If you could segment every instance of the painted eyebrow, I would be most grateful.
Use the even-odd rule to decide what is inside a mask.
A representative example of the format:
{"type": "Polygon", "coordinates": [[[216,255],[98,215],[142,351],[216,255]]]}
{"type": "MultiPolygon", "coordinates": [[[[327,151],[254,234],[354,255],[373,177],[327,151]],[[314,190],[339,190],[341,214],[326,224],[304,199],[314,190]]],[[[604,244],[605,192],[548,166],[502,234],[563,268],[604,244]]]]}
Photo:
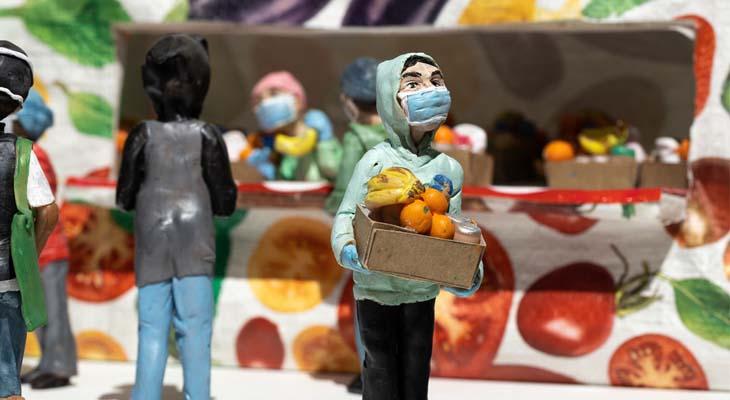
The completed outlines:
{"type": "Polygon", "coordinates": [[[436,70],[432,72],[431,77],[431,78],[438,77],[436,76],[443,78],[443,75],[441,71],[440,70],[436,70]]]}
{"type": "Polygon", "coordinates": [[[418,78],[422,76],[419,72],[407,72],[402,74],[401,78],[409,77],[413,77],[418,78]]]}

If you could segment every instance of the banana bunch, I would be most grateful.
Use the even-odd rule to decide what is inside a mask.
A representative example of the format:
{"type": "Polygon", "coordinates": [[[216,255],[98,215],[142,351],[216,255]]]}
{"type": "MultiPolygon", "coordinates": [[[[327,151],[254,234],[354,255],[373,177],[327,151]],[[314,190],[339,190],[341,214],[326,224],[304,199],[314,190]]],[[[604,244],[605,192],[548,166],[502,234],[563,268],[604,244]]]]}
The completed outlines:
{"type": "Polygon", "coordinates": [[[290,136],[283,134],[277,134],[274,143],[274,149],[278,152],[282,154],[297,157],[303,156],[313,151],[315,146],[317,143],[317,132],[313,129],[308,129],[303,136],[290,136]]]}
{"type": "Polygon", "coordinates": [[[372,210],[389,205],[400,204],[407,204],[412,202],[416,199],[425,191],[425,187],[411,171],[405,168],[399,167],[391,167],[384,170],[379,174],[371,178],[368,182],[368,192],[365,199],[365,204],[367,208],[372,210]]]}
{"type": "Polygon", "coordinates": [[[612,148],[618,145],[622,145],[628,139],[628,129],[621,125],[614,127],[607,127],[586,129],[581,132],[578,137],[579,142],[584,151],[592,155],[604,155],[609,153],[612,148]]]}

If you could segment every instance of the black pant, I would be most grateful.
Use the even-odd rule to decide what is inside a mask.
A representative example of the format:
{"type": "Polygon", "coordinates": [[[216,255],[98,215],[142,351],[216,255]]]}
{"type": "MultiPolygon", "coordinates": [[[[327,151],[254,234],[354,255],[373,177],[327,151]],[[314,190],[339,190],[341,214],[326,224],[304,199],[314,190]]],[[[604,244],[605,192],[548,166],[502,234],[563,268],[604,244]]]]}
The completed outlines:
{"type": "Polygon", "coordinates": [[[365,351],[365,358],[363,362],[363,400],[427,400],[434,323],[434,306],[435,300],[392,306],[381,305],[369,300],[359,300],[356,307],[361,336],[365,351]]]}

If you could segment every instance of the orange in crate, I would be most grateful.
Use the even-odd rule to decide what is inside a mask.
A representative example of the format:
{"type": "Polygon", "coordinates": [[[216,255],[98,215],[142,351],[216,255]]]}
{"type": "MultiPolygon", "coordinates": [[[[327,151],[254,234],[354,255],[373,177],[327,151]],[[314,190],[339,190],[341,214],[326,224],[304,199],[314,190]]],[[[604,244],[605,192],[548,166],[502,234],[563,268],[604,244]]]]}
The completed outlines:
{"type": "Polygon", "coordinates": [[[689,153],[690,147],[690,142],[688,139],[684,139],[681,143],[679,147],[677,149],[677,153],[681,159],[685,161],[688,160],[689,153]]]}
{"type": "Polygon", "coordinates": [[[543,158],[548,161],[554,161],[554,162],[571,160],[575,157],[575,153],[573,147],[569,142],[560,140],[554,140],[549,143],[544,149],[543,154],[543,158]]]}
{"type": "Polygon", "coordinates": [[[456,140],[456,135],[452,129],[445,125],[441,125],[436,132],[433,140],[435,143],[442,144],[453,144],[456,140]]]}
{"type": "Polygon", "coordinates": [[[415,200],[414,202],[404,207],[400,215],[400,222],[403,227],[414,229],[418,233],[423,234],[428,233],[431,228],[433,215],[427,204],[422,200],[415,200]]]}
{"type": "Polygon", "coordinates": [[[449,216],[439,214],[435,214],[432,220],[432,224],[430,232],[430,236],[436,237],[444,239],[453,239],[455,232],[455,228],[454,224],[449,216]]]}
{"type": "Polygon", "coordinates": [[[427,188],[421,197],[428,206],[433,214],[443,214],[447,212],[449,207],[448,197],[442,192],[438,190],[431,188],[427,188]]]}

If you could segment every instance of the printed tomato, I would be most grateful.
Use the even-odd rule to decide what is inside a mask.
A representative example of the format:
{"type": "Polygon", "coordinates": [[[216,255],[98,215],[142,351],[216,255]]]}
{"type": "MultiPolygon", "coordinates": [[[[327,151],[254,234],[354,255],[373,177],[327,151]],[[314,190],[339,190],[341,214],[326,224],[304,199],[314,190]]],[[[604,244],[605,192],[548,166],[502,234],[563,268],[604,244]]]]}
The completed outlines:
{"type": "Polygon", "coordinates": [[[237,336],[236,345],[237,358],[240,366],[245,367],[279,369],[282,367],[284,360],[284,346],[278,329],[276,325],[267,319],[262,317],[257,317],[247,321],[237,336]]]}
{"type": "Polygon", "coordinates": [[[76,342],[79,359],[126,361],[128,360],[123,347],[118,341],[109,335],[103,332],[95,330],[80,331],[76,336],[76,342]]]}
{"type": "Polygon", "coordinates": [[[549,205],[525,202],[517,202],[509,212],[524,212],[534,221],[551,229],[567,235],[577,235],[585,232],[595,225],[598,221],[595,219],[584,217],[576,210],[574,206],[566,205],[549,205]]]}
{"type": "Polygon", "coordinates": [[[337,331],[327,326],[316,325],[308,328],[299,333],[292,343],[292,350],[295,361],[300,370],[315,372],[355,372],[359,371],[359,361],[355,352],[351,350],[337,331]]]}
{"type": "Polygon", "coordinates": [[[256,297],[266,306],[275,311],[288,313],[305,311],[314,308],[333,292],[344,271],[337,263],[332,252],[330,241],[331,226],[317,219],[301,217],[286,217],[275,222],[261,237],[256,248],[249,258],[247,274],[249,284],[256,297]]]}
{"type": "Polygon", "coordinates": [[[612,385],[621,386],[647,387],[708,390],[708,384],[704,371],[692,353],[680,342],[667,336],[656,334],[646,334],[631,339],[622,344],[612,355],[609,365],[609,378],[612,385]]]}
{"type": "Polygon", "coordinates": [[[443,291],[436,300],[436,315],[432,362],[432,373],[436,376],[478,378],[484,377],[485,368],[491,364],[498,350],[507,322],[514,289],[514,277],[511,263],[507,253],[498,240],[492,233],[482,227],[482,232],[487,243],[487,250],[484,257],[484,268],[485,276],[481,288],[470,298],[458,298],[443,291]]]}
{"type": "Polygon", "coordinates": [[[354,284],[352,278],[348,277],[348,281],[343,290],[338,307],[338,329],[342,337],[347,344],[353,351],[357,351],[355,341],[355,326],[354,322],[355,314],[355,303],[353,289],[354,284]]]}
{"type": "Polygon", "coordinates": [[[608,338],[612,329],[615,310],[615,287],[612,275],[604,267],[584,262],[571,264],[557,269],[543,276],[530,286],[520,302],[517,315],[517,323],[520,334],[529,345],[537,350],[553,355],[571,357],[587,354],[599,348],[608,338]]]}
{"type": "Polygon", "coordinates": [[[725,236],[730,230],[730,209],[728,202],[730,195],[730,159],[716,158],[702,158],[691,163],[693,179],[690,190],[685,220],[678,224],[674,224],[667,227],[667,231],[674,237],[679,245],[685,247],[696,247],[716,242],[725,236]]]}
{"type": "Polygon", "coordinates": [[[694,72],[696,85],[695,94],[695,116],[699,115],[704,108],[709,95],[716,42],[715,33],[712,26],[707,20],[700,16],[696,15],[685,15],[677,18],[694,21],[697,29],[696,34],[694,54],[694,72]]]}
{"type": "Polygon", "coordinates": [[[575,379],[555,372],[535,367],[520,365],[491,365],[482,378],[491,380],[514,381],[552,383],[573,384],[578,383],[575,379]]]}
{"type": "Polygon", "coordinates": [[[97,206],[67,203],[61,210],[61,217],[68,240],[70,255],[69,262],[70,266],[67,281],[69,295],[76,299],[91,302],[100,302],[109,301],[122,295],[134,286],[135,281],[134,270],[134,236],[120,227],[113,219],[110,210],[97,206]]]}

